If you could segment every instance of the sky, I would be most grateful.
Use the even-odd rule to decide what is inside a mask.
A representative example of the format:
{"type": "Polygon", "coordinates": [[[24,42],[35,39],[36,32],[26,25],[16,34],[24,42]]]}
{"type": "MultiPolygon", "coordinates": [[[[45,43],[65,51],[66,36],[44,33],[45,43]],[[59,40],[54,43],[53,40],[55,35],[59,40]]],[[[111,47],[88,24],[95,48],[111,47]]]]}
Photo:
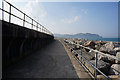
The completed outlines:
{"type": "MultiPolygon", "coordinates": [[[[38,0],[34,0],[28,1],[30,0],[26,0],[24,1],[10,1],[10,3],[11,3],[18,8],[30,16],[44,26],[53,33],[62,34],[68,34],[85,33],[89,33],[98,34],[103,37],[118,37],[118,0],[106,0],[106,2],[105,2],[98,0],[98,2],[94,0],[93,0],[90,2],[87,0],[83,2],[84,1],[77,1],[77,0],[73,2],[73,0],[70,1],[60,2],[54,0],[50,2],[47,1],[45,2],[38,0]]],[[[23,17],[23,15],[13,9],[12,12],[15,14],[21,16],[19,17],[23,17]]],[[[14,23],[16,21],[21,24],[22,22],[21,20],[21,22],[13,18],[12,18],[14,23]]],[[[5,18],[8,20],[7,14],[5,18]]],[[[6,5],[6,9],[9,10],[7,6],[6,5]]],[[[28,18],[27,20],[29,20],[28,18]]]]}

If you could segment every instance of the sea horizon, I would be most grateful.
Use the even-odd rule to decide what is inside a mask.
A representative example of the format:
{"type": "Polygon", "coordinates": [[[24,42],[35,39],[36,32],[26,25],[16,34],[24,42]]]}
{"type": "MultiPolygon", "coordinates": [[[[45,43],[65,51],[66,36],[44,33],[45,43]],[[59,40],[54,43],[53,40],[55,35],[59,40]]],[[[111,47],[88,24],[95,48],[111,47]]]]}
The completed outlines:
{"type": "Polygon", "coordinates": [[[98,40],[105,41],[111,41],[116,42],[120,42],[120,38],[102,38],[98,40]]]}
{"type": "Polygon", "coordinates": [[[88,39],[90,40],[94,40],[105,41],[109,41],[116,42],[120,42],[120,38],[101,38],[99,39],[88,39]]]}

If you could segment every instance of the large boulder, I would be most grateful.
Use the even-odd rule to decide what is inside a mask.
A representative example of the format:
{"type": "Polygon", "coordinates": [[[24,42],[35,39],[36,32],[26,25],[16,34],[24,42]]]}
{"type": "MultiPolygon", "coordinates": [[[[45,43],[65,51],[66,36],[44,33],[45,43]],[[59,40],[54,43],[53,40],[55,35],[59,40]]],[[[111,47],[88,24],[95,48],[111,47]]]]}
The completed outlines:
{"type": "Polygon", "coordinates": [[[120,78],[119,75],[109,75],[109,77],[113,80],[118,80],[120,78]]]}
{"type": "Polygon", "coordinates": [[[95,58],[94,54],[95,56],[95,54],[91,52],[92,53],[87,52],[83,52],[82,55],[84,57],[89,61],[90,60],[94,60],[95,58]]]}
{"type": "Polygon", "coordinates": [[[73,47],[74,50],[79,50],[80,48],[80,46],[78,45],[74,45],[74,49],[73,47]]]}
{"type": "Polygon", "coordinates": [[[93,52],[89,52],[91,53],[81,50],[83,51],[79,50],[76,50],[76,51],[89,61],[90,60],[94,60],[95,59],[95,55],[94,57],[95,53],[93,52]]]}
{"type": "Polygon", "coordinates": [[[103,61],[111,64],[115,63],[115,59],[102,55],[98,54],[98,60],[103,60],[103,61]]]}
{"type": "Polygon", "coordinates": [[[95,41],[96,44],[100,44],[103,45],[107,43],[106,41],[95,41]]]}
{"type": "Polygon", "coordinates": [[[71,46],[75,51],[76,49],[76,45],[72,44],[71,46]]]}
{"type": "MultiPolygon", "coordinates": [[[[107,75],[109,72],[110,64],[101,60],[98,60],[97,64],[97,68],[105,74],[107,75]]],[[[91,60],[90,62],[94,65],[95,65],[95,60],[91,60]]],[[[101,74],[98,72],[97,70],[97,74],[101,74]]]]}
{"type": "Polygon", "coordinates": [[[87,40],[83,39],[79,41],[80,46],[81,45],[85,45],[83,44],[89,40],[87,40]]]}
{"type": "Polygon", "coordinates": [[[86,47],[89,47],[95,49],[95,42],[93,41],[88,41],[84,43],[85,48],[86,47]]]}
{"type": "Polygon", "coordinates": [[[120,47],[117,47],[113,49],[117,52],[120,52],[120,47]]]}
{"type": "Polygon", "coordinates": [[[109,74],[110,75],[119,75],[120,73],[120,64],[114,64],[110,67],[109,74]]]}
{"type": "Polygon", "coordinates": [[[107,43],[100,48],[99,51],[110,54],[111,55],[116,55],[116,52],[114,51],[115,45],[113,42],[109,42],[107,43]]]}
{"type": "Polygon", "coordinates": [[[115,42],[113,43],[115,47],[113,48],[120,47],[120,42],[115,42]]]}
{"type": "Polygon", "coordinates": [[[89,53],[89,54],[91,57],[90,61],[91,60],[95,60],[95,56],[96,52],[90,50],[89,53]]]}
{"type": "Polygon", "coordinates": [[[80,43],[80,40],[76,40],[75,43],[78,44],[80,43]]]}
{"type": "Polygon", "coordinates": [[[101,41],[95,41],[96,46],[95,44],[96,51],[97,50],[98,50],[107,42],[101,41]]]}
{"type": "Polygon", "coordinates": [[[75,48],[73,49],[78,50],[80,49],[79,42],[81,41],[77,40],[74,42],[79,45],[75,45],[75,48]]]}
{"type": "Polygon", "coordinates": [[[95,47],[96,50],[99,50],[100,49],[102,45],[100,44],[96,44],[95,47]]]}
{"type": "MultiPolygon", "coordinates": [[[[116,57],[116,58],[120,60],[120,52],[117,52],[116,57]]],[[[120,61],[116,60],[115,62],[118,64],[120,64],[120,61]]]]}
{"type": "MultiPolygon", "coordinates": [[[[119,79],[119,75],[110,75],[108,76],[112,79],[110,80],[118,80],[119,79]]],[[[100,80],[109,80],[106,78],[102,75],[97,75],[97,79],[100,80]]]]}

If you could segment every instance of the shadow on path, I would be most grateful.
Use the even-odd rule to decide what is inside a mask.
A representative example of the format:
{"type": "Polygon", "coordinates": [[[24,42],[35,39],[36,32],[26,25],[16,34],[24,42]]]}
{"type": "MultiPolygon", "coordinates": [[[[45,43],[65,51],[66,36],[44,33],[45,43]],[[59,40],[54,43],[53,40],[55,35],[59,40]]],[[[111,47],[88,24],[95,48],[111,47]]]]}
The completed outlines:
{"type": "Polygon", "coordinates": [[[53,42],[42,49],[41,49],[38,51],[34,53],[33,53],[24,59],[20,61],[13,66],[10,67],[4,71],[3,72],[3,78],[78,78],[78,77],[74,68],[70,60],[68,55],[65,50],[63,46],[59,41],[55,40],[53,42]]]}

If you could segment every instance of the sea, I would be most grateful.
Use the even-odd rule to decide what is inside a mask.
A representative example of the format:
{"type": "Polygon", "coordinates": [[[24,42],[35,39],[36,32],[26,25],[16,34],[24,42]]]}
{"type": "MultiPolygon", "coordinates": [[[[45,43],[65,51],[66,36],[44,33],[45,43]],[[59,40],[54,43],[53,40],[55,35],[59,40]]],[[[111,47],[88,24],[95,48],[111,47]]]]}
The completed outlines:
{"type": "Polygon", "coordinates": [[[97,40],[102,41],[109,41],[116,42],[120,42],[120,38],[102,38],[97,40]]]}

